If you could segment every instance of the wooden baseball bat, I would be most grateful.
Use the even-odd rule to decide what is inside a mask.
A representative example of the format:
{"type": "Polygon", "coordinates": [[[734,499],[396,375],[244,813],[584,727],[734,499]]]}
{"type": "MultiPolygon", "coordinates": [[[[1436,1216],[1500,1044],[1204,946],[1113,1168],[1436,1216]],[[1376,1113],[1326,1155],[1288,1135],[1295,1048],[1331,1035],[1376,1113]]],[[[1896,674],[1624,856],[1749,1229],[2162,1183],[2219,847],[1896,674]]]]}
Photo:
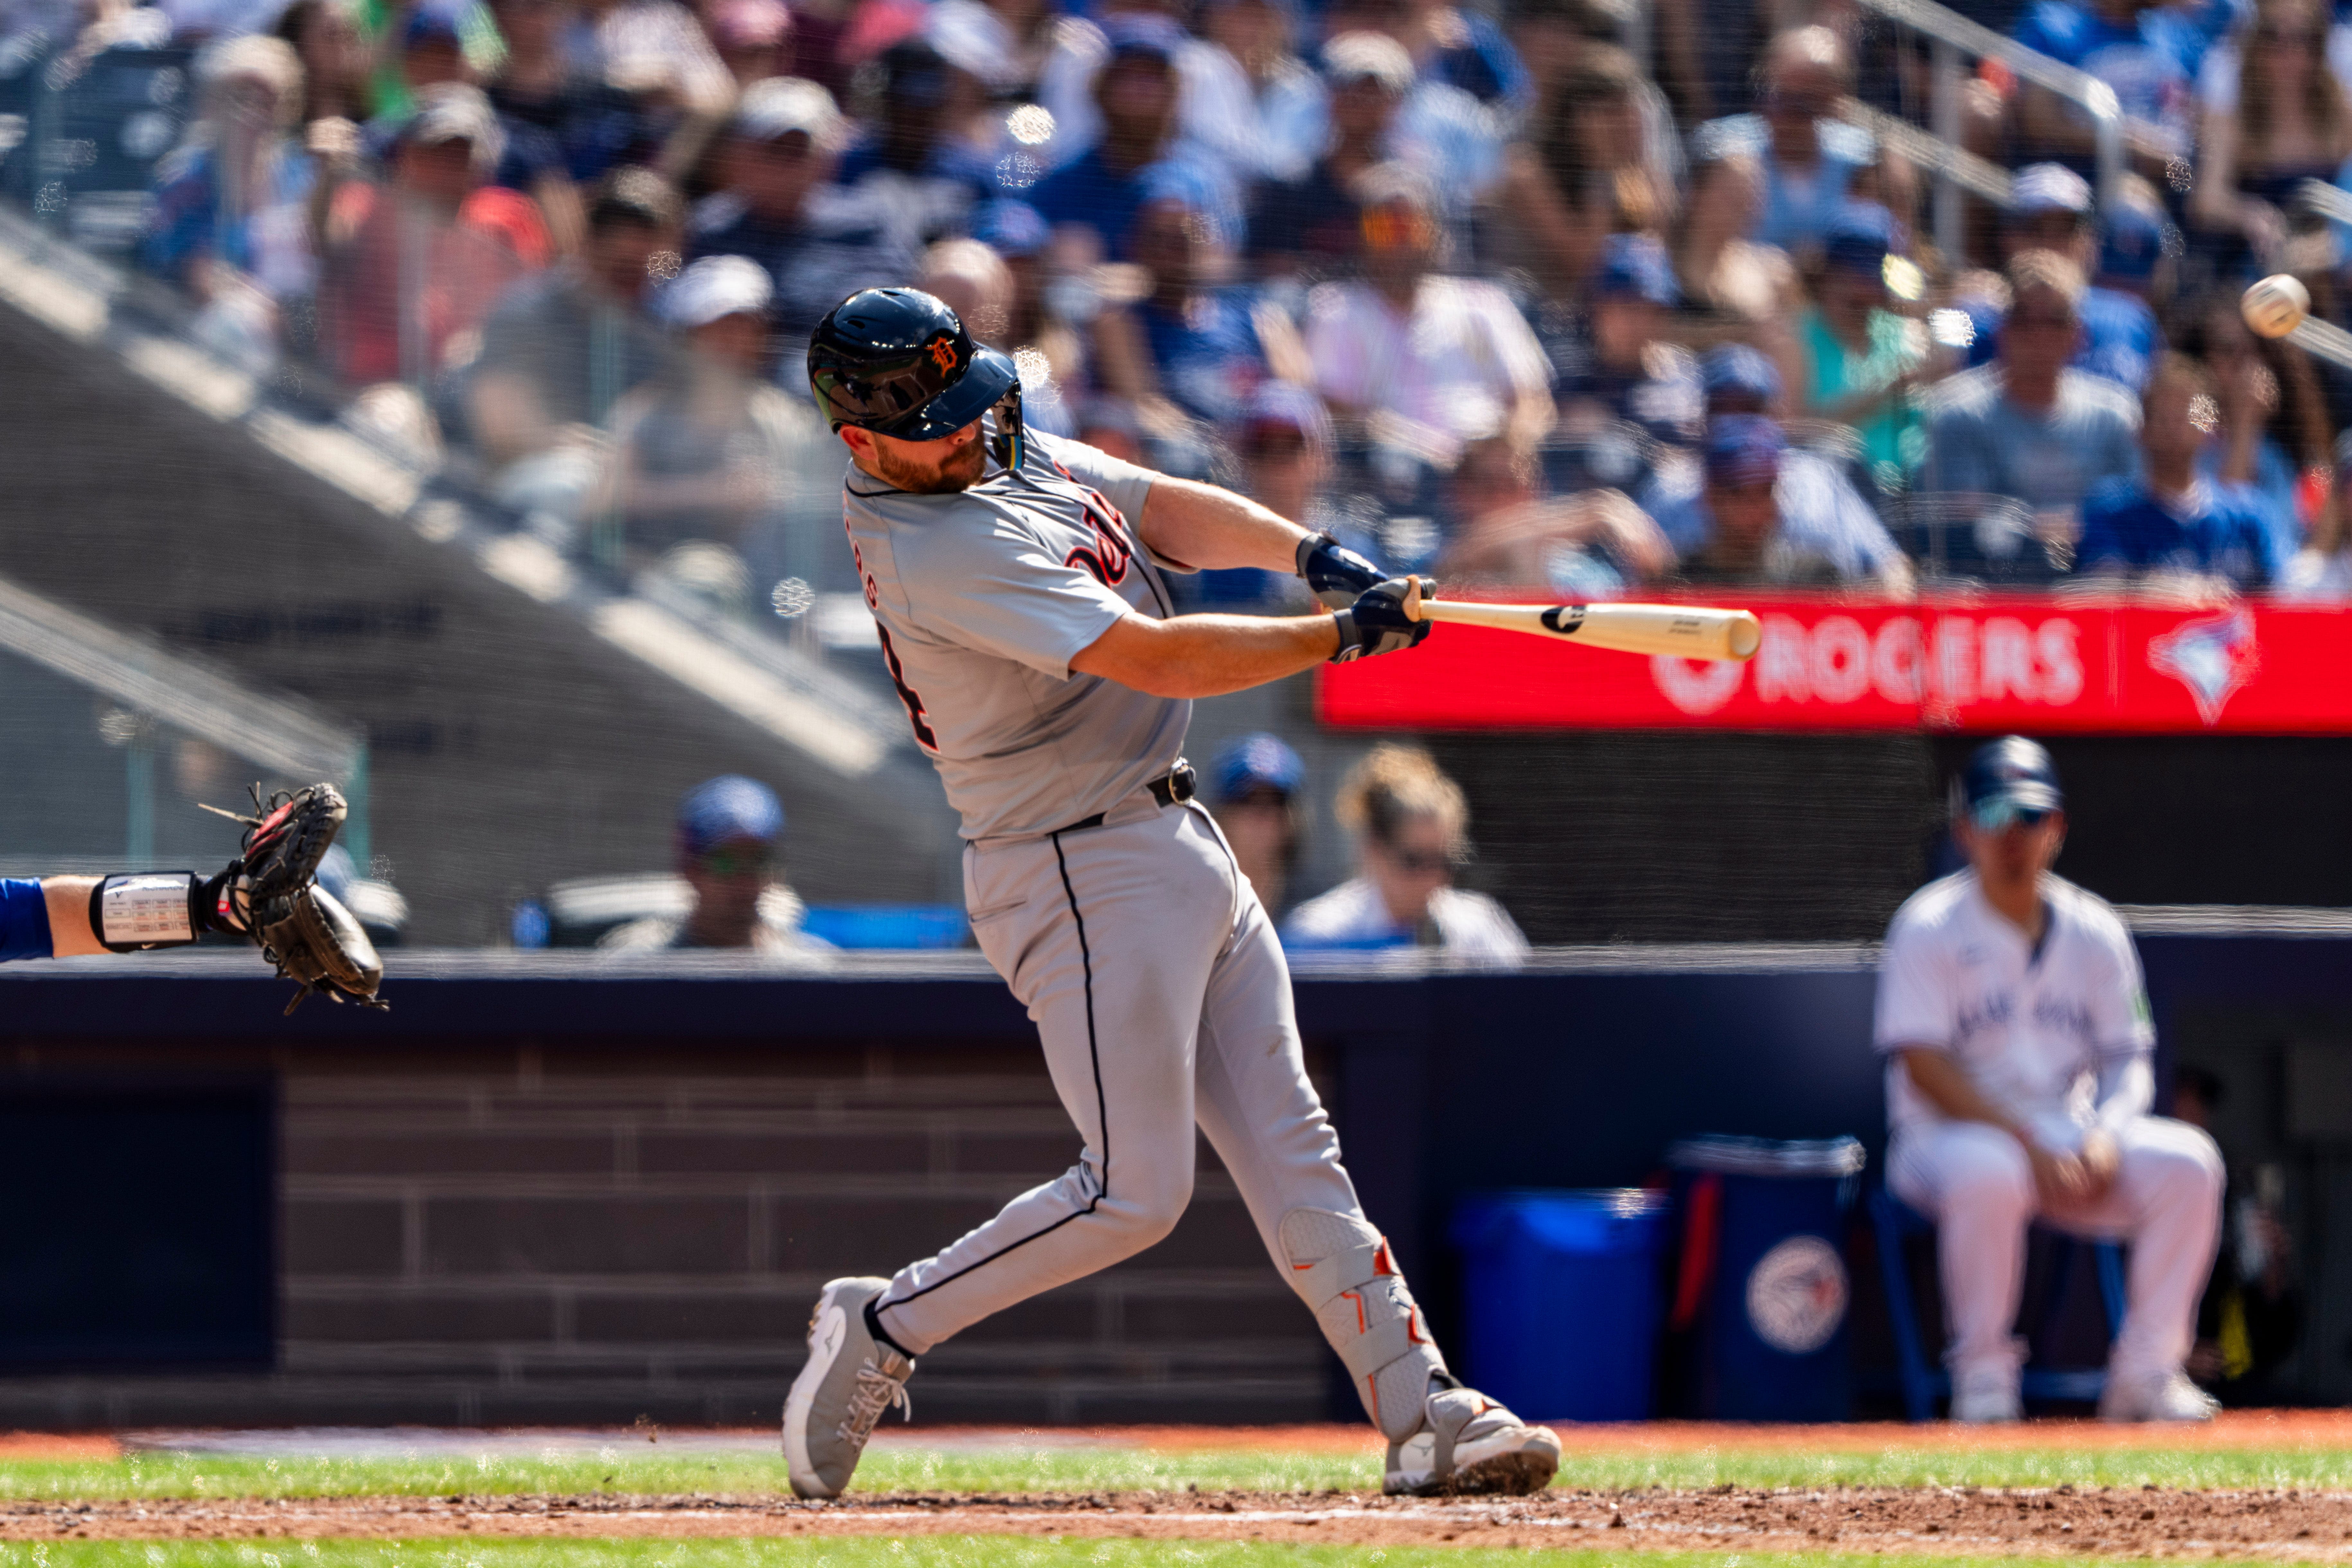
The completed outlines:
{"type": "Polygon", "coordinates": [[[1558,637],[1589,646],[1631,653],[1717,660],[1746,660],[1755,653],[1760,642],[1760,622],[1751,611],[1696,606],[1612,603],[1546,606],[1444,601],[1428,596],[1432,584],[1424,578],[1421,595],[1408,595],[1407,613],[1417,619],[1475,625],[1534,635],[1558,637]]]}

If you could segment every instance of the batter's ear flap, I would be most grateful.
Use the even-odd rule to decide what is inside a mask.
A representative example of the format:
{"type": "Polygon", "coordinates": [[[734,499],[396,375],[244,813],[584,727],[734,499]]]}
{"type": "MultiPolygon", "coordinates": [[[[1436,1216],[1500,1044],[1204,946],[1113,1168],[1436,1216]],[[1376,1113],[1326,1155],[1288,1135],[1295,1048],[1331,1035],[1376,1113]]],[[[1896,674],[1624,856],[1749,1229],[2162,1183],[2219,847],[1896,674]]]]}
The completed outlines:
{"type": "Polygon", "coordinates": [[[1017,382],[992,406],[995,431],[989,438],[990,456],[1007,472],[1019,472],[1026,457],[1026,443],[1020,387],[1017,382]]]}

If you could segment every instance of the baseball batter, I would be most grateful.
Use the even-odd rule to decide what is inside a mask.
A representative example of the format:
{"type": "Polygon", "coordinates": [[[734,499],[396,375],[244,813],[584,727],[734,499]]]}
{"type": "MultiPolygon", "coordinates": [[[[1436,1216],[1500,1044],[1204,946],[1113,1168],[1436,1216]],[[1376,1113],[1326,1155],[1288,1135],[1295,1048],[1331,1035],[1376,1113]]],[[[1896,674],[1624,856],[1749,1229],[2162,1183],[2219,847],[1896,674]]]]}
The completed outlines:
{"type": "Polygon", "coordinates": [[[2217,1407],[2181,1371],[2216,1249],[2224,1172],[2215,1143],[2189,1123],[2150,1116],[2154,1034],[2137,954],[2122,921],[2106,902],[2050,872],[2064,831],[2056,771],[2043,748],[2013,735],[1979,749],[1965,772],[1956,835],[1971,865],[1919,890],[1897,911],[1887,936],[1876,1000],[1875,1042],[1890,1058],[1888,1184],[1895,1194],[1937,1220],[1956,1421],[2016,1421],[2022,1345],[2011,1332],[2019,1309],[2026,1227],[2034,1216],[2068,1231],[2131,1242],[2127,1316],[2112,1349],[2100,1413],[2107,1420],[2208,1420],[2217,1407]]]}
{"type": "Polygon", "coordinates": [[[1404,610],[1416,584],[1385,580],[1370,564],[1237,495],[1137,468],[1080,444],[1023,432],[1013,361],[973,343],[946,305],[911,289],[855,294],[819,324],[808,359],[816,402],[849,449],[845,516],[891,678],[962,822],[966,903],[979,945],[1036,1022],[1053,1083],[1085,1140],[1080,1163],[936,1255],[884,1278],[835,1279],[821,1294],[782,1423],[792,1485],[804,1498],[838,1495],[884,1409],[903,1405],[917,1357],[993,1312],[1130,1257],[1170,1234],[1192,1192],[1196,1122],[1236,1182],[1276,1265],[1314,1313],[1388,1443],[1388,1490],[1538,1490],[1556,1470],[1559,1440],[1454,1382],[1380,1234],[1364,1217],[1302,1058],[1286,965],[1270,921],[1194,788],[1181,752],[1192,698],[1240,689],[1333,660],[1407,649],[1426,633],[1404,610]],[[1278,618],[1173,615],[1164,573],[1243,566],[1299,572],[1338,613],[1278,618]]]}

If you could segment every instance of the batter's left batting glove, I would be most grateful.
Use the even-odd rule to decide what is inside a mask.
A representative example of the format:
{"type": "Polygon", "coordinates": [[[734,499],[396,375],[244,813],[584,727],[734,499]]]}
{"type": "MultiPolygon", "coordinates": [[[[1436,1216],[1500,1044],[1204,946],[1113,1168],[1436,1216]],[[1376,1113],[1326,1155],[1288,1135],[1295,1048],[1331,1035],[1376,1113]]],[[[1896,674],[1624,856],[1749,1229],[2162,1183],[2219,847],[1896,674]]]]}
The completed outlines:
{"type": "Polygon", "coordinates": [[[1349,607],[1360,595],[1382,582],[1388,575],[1361,555],[1344,547],[1327,531],[1300,540],[1297,553],[1297,573],[1327,608],[1340,610],[1349,607]]]}
{"type": "Polygon", "coordinates": [[[1339,628],[1339,645],[1330,662],[1342,662],[1411,648],[1427,636],[1431,623],[1408,616],[1405,606],[1408,596],[1421,587],[1421,580],[1406,577],[1381,582],[1366,590],[1349,607],[1337,612],[1333,618],[1339,628]]]}

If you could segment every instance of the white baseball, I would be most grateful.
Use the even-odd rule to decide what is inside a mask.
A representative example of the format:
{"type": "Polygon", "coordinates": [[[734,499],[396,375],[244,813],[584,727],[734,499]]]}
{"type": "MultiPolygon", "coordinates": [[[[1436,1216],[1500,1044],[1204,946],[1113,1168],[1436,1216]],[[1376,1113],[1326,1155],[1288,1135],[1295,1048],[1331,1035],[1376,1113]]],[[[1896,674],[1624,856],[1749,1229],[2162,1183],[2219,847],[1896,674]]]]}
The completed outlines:
{"type": "Polygon", "coordinates": [[[2261,279],[2247,289],[2242,300],[2242,316],[2251,330],[2262,337],[2284,338],[2304,321],[2311,305],[2306,288],[2293,275],[2278,274],[2261,279]]]}

